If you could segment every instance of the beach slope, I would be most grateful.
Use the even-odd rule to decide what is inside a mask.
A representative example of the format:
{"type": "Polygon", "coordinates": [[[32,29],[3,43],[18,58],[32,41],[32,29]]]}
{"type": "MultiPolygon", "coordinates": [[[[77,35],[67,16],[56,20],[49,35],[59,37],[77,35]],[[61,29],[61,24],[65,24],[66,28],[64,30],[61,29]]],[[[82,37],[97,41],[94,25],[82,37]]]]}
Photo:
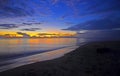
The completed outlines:
{"type": "Polygon", "coordinates": [[[92,42],[84,45],[71,52],[66,54],[62,57],[52,60],[45,61],[41,62],[34,63],[32,64],[26,65],[9,70],[5,71],[0,73],[0,76],[120,76],[120,41],[106,41],[102,42],[92,42]]]}

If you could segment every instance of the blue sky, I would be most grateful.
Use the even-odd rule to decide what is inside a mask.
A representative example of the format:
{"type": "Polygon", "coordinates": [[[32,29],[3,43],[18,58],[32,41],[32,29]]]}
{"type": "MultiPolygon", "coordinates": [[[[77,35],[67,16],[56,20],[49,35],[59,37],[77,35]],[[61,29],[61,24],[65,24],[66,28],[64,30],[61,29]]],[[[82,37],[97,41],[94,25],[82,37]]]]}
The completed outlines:
{"type": "Polygon", "coordinates": [[[29,31],[36,32],[51,32],[49,31],[54,30],[57,32],[63,32],[67,31],[67,32],[71,31],[90,30],[103,30],[107,29],[108,30],[119,29],[120,27],[120,1],[118,0],[0,0],[0,31],[6,31],[25,32],[31,32],[29,31]]]}

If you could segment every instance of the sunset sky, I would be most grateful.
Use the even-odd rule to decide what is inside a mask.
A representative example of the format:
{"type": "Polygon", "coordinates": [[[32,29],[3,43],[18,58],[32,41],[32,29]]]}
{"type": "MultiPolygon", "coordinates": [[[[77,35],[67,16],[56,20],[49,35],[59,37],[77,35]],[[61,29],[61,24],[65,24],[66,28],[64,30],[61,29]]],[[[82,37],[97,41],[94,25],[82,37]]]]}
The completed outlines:
{"type": "Polygon", "coordinates": [[[0,0],[0,35],[7,34],[18,34],[18,32],[25,33],[26,33],[33,36],[39,33],[56,33],[60,34],[67,33],[72,34],[76,33],[73,31],[79,31],[81,32],[85,30],[91,31],[92,30],[104,30],[119,31],[120,29],[120,1],[118,0],[0,0]]]}

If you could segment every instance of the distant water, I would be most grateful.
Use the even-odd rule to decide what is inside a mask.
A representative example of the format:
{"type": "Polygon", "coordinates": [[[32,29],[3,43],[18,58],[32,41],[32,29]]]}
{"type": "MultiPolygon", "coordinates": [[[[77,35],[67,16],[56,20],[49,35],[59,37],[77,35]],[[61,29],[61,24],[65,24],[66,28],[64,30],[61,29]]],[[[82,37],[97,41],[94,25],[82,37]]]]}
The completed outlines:
{"type": "MultiPolygon", "coordinates": [[[[99,39],[95,38],[89,39],[91,38],[13,38],[11,39],[0,39],[0,61],[2,61],[14,59],[27,56],[36,54],[45,52],[50,51],[51,51],[67,47],[72,46],[79,45],[84,42],[97,41],[101,41],[101,40],[103,41],[104,39],[99,39]]],[[[1,67],[1,63],[0,65],[1,67]]]]}
{"type": "Polygon", "coordinates": [[[17,39],[0,39],[0,60],[5,59],[9,59],[9,57],[24,56],[33,54],[43,52],[57,49],[69,46],[76,45],[76,39],[74,38],[29,38],[31,39],[23,38],[19,39],[15,38],[17,39]]]}
{"type": "Polygon", "coordinates": [[[0,39],[0,72],[10,69],[20,66],[33,63],[41,61],[53,59],[61,56],[71,51],[88,42],[101,41],[105,41],[110,39],[96,38],[13,38],[11,39],[0,39]]]}
{"type": "Polygon", "coordinates": [[[16,66],[16,67],[27,63],[28,64],[31,63],[31,61],[27,61],[27,59],[30,60],[32,57],[33,61],[36,61],[34,59],[38,58],[37,60],[39,61],[48,59],[47,57],[52,56],[47,54],[46,54],[46,52],[50,52],[51,51],[63,49],[61,51],[58,52],[58,51],[57,51],[53,53],[51,52],[52,55],[53,55],[52,58],[54,58],[54,56],[56,56],[57,55],[58,56],[59,53],[61,54],[61,52],[62,52],[63,55],[64,53],[68,52],[71,49],[72,50],[76,48],[77,45],[85,41],[83,39],[79,39],[79,42],[77,38],[29,38],[29,39],[27,38],[0,39],[0,71],[2,71],[2,70],[6,70],[6,68],[9,69],[9,67],[12,68],[13,66],[16,66]],[[44,55],[44,57],[40,57],[42,53],[45,53],[44,55]],[[19,61],[23,61],[23,62],[19,62],[19,61]],[[41,60],[38,60],[38,59],[41,59],[41,60]],[[40,55],[38,55],[39,53],[40,55]],[[8,65],[9,67],[7,67],[8,65]],[[12,66],[11,66],[12,63],[12,66]],[[44,59],[43,58],[44,58],[44,59]],[[19,65],[18,65],[19,64],[19,65]]]}

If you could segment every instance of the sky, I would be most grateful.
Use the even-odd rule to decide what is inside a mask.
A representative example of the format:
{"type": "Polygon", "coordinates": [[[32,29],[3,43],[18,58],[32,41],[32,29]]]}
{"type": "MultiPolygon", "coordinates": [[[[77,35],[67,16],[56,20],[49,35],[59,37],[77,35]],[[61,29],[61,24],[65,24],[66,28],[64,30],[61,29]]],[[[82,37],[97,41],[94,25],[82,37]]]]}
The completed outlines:
{"type": "Polygon", "coordinates": [[[49,33],[74,33],[74,31],[81,31],[81,32],[85,30],[91,31],[94,30],[104,30],[119,31],[120,29],[120,1],[118,0],[0,0],[0,34],[4,34],[11,33],[9,34],[16,33],[25,33],[33,35],[44,32],[49,33]]]}

